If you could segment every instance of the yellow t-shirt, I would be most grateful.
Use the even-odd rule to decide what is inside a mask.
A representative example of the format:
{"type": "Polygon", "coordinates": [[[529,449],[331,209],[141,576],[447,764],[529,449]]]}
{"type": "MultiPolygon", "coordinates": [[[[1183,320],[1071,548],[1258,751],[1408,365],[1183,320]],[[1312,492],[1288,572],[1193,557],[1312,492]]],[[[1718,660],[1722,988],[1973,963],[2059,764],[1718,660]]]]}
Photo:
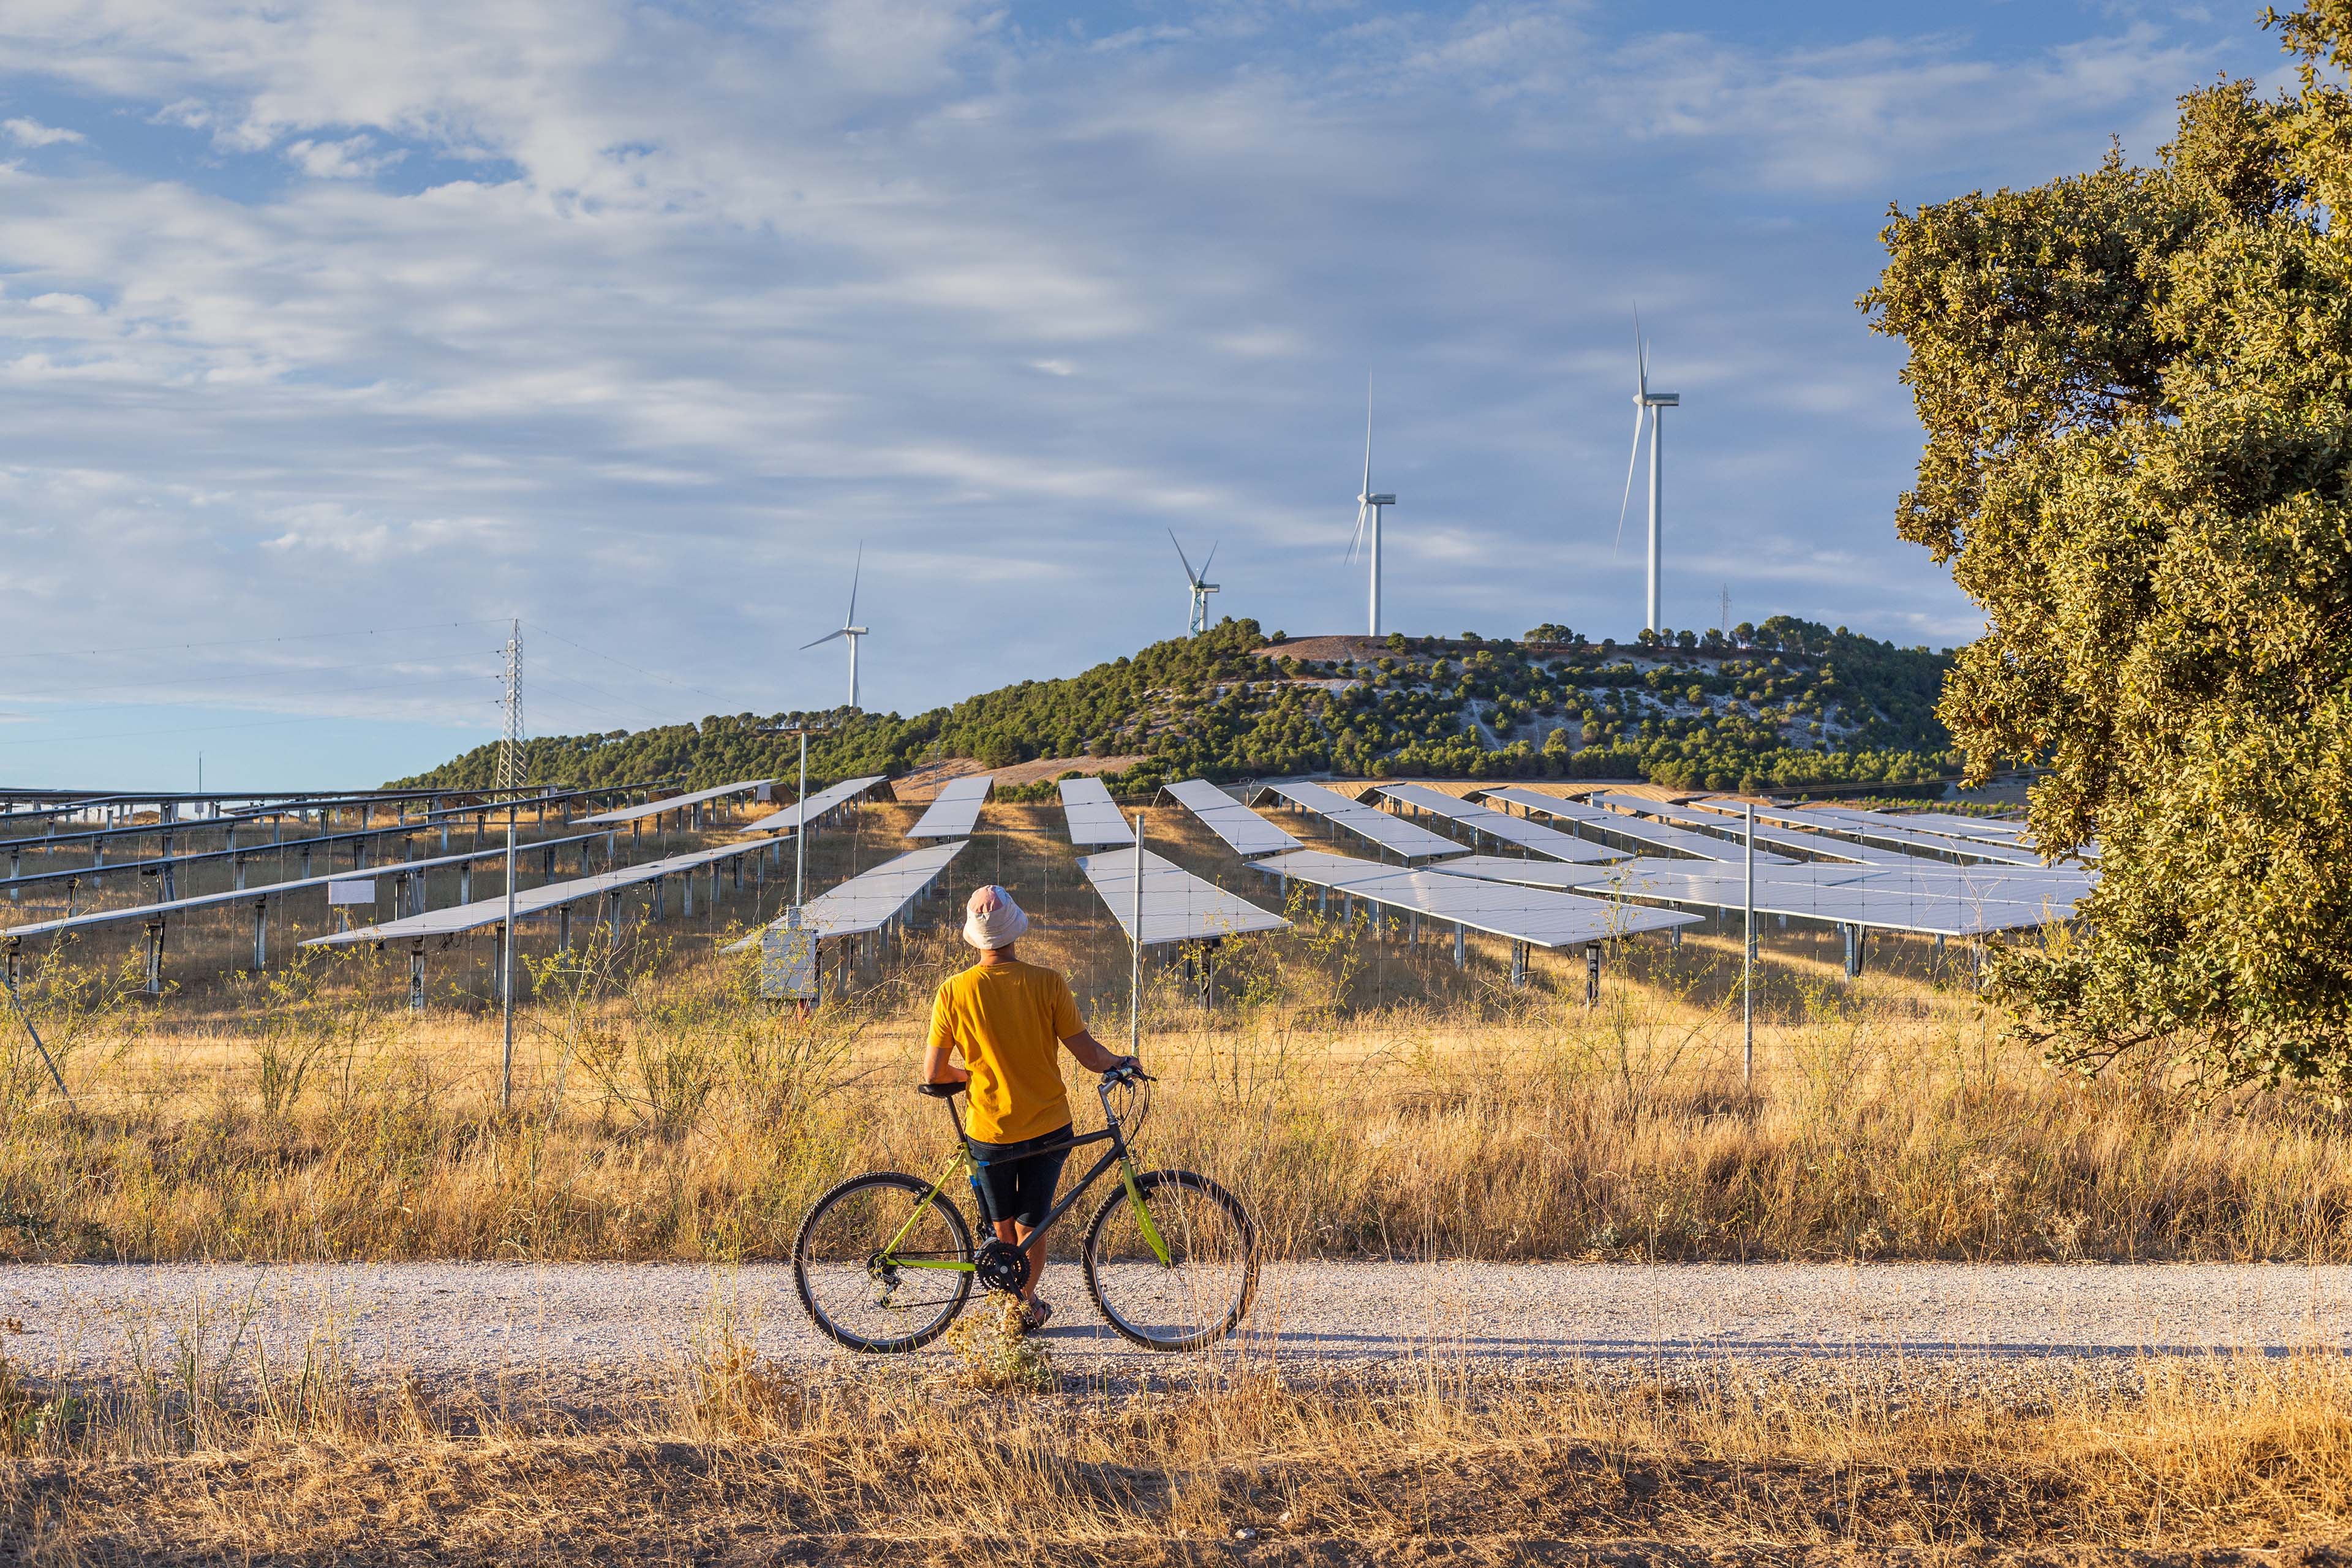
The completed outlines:
{"type": "Polygon", "coordinates": [[[1059,1064],[1060,1042],[1084,1030],[1068,983],[1059,972],[1017,962],[974,965],[943,982],[936,994],[929,1044],[958,1049],[971,1075],[969,1135],[982,1142],[1002,1143],[1033,1139],[1071,1124],[1073,1117],[1059,1064]]]}

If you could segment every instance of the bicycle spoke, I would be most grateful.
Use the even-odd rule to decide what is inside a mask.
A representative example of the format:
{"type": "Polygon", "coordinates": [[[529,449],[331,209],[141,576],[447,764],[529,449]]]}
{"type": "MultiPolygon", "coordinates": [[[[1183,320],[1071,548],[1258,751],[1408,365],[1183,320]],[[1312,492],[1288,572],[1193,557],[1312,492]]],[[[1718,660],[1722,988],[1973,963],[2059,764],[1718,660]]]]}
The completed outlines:
{"type": "Polygon", "coordinates": [[[795,1276],[804,1303],[820,1330],[850,1347],[864,1350],[909,1350],[940,1332],[970,1293],[971,1275],[913,1265],[969,1262],[969,1234],[950,1205],[931,1197],[927,1184],[906,1175],[881,1173],[845,1184],[822,1199],[804,1222],[794,1249],[795,1276]]]}
{"type": "Polygon", "coordinates": [[[1089,1231],[1086,1261],[1090,1288],[1107,1319],[1125,1336],[1159,1349],[1194,1348],[1227,1333],[1246,1310],[1255,1279],[1255,1237],[1238,1203],[1204,1179],[1178,1173],[1154,1173],[1140,1184],[1142,1215],[1124,1190],[1115,1194],[1089,1231]]]}

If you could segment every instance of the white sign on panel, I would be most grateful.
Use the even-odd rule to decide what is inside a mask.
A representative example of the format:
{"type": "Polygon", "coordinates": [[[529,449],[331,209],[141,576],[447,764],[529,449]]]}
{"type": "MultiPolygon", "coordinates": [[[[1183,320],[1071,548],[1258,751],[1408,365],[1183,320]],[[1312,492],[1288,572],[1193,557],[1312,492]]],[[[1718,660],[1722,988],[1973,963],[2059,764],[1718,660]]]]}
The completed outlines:
{"type": "Polygon", "coordinates": [[[799,910],[792,910],[786,923],[768,929],[761,937],[761,995],[768,1000],[806,1000],[816,996],[816,946],[814,931],[799,924],[799,910]]]}

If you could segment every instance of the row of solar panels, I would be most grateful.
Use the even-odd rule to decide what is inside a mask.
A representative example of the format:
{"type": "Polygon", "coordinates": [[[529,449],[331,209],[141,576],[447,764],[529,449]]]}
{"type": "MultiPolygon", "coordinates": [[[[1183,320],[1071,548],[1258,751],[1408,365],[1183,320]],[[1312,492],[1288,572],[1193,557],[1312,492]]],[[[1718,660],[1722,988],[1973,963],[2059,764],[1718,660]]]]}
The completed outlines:
{"type": "MultiPolygon", "coordinates": [[[[1721,908],[1742,907],[1748,885],[1721,864],[1748,852],[1729,816],[1621,795],[1581,803],[1508,786],[1462,798],[1421,784],[1381,785],[1375,791],[1405,810],[1471,830],[1469,845],[1313,783],[1270,784],[1255,798],[1305,810],[1408,861],[1404,868],[1317,851],[1214,784],[1191,779],[1166,792],[1257,870],[1380,906],[1549,948],[1686,923],[1696,917],[1643,907],[1636,900],[1721,908]],[[1635,853],[1530,821],[1536,813],[1606,838],[1716,862],[1713,868],[1635,853]],[[1482,837],[1522,851],[1519,858],[1476,853],[1482,837]]],[[[1848,810],[1798,813],[1769,809],[1756,842],[1819,857],[1803,864],[1763,848],[1754,854],[1759,911],[1940,934],[1967,935],[2063,918],[2089,882],[2084,874],[2040,868],[2011,826],[1960,817],[1895,818],[1848,810]],[[1920,859],[1921,852],[1993,862],[1974,870],[1920,859]]],[[[1060,785],[1071,838],[1079,847],[1129,847],[1080,859],[1085,873],[1127,935],[1138,935],[1137,875],[1141,870],[1140,939],[1148,945],[1282,928],[1289,922],[1154,855],[1133,853],[1134,835],[1097,777],[1063,781],[1060,785]]],[[[992,782],[982,773],[950,781],[908,837],[954,841],[912,851],[821,895],[803,913],[823,937],[879,930],[938,879],[973,829],[992,782]]],[[[698,851],[517,893],[516,915],[540,914],[670,875],[687,874],[764,847],[765,840],[698,851]]],[[[505,920],[505,895],[312,940],[322,944],[443,937],[505,920]]],[[[765,835],[813,824],[884,783],[873,777],[845,781],[740,829],[765,835]]],[[[323,878],[18,928],[15,936],[230,901],[329,880],[323,878]]],[[[609,826],[751,791],[764,781],[742,781],[586,819],[609,826]]],[[[384,866],[388,874],[485,858],[480,854],[384,866]]]]}

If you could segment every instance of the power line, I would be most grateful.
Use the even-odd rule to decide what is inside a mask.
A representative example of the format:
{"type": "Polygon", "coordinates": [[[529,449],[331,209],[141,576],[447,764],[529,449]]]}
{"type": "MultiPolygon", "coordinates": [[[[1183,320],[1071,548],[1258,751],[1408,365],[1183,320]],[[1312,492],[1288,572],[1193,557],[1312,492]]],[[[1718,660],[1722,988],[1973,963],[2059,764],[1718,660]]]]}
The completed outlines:
{"type": "MultiPolygon", "coordinates": [[[[674,717],[650,706],[621,696],[599,686],[572,678],[556,677],[542,673],[536,678],[541,681],[586,689],[616,703],[635,709],[667,722],[678,722],[674,717]]],[[[572,700],[576,706],[588,706],[572,700]]]]}
{"type": "MultiPolygon", "coordinates": [[[[146,679],[64,688],[51,688],[27,691],[0,689],[0,699],[10,700],[27,700],[57,696],[118,690],[165,690],[193,685],[256,679],[252,670],[240,670],[222,675],[159,680],[146,679]]],[[[381,670],[385,667],[380,659],[335,666],[299,666],[271,672],[285,675],[336,673],[362,668],[381,670]]]]}
{"type": "Polygon", "coordinates": [[[447,623],[428,623],[404,626],[306,634],[289,634],[265,637],[115,646],[83,649],[66,648],[0,655],[0,658],[15,659],[98,656],[155,651],[178,651],[205,647],[247,646],[354,637],[373,637],[448,627],[460,628],[495,624],[500,617],[447,623]]]}
{"type": "Polygon", "coordinates": [[[533,630],[594,657],[602,658],[650,679],[693,691],[716,702],[725,702],[724,699],[698,687],[645,668],[576,642],[535,623],[530,623],[533,630]]]}
{"type": "MultiPolygon", "coordinates": [[[[0,748],[86,741],[226,731],[352,719],[349,714],[327,713],[289,719],[68,736],[47,736],[0,741],[0,748]]],[[[379,686],[316,692],[289,694],[299,696],[347,696],[383,690],[414,690],[421,688],[450,685],[486,679],[478,674],[435,681],[408,681],[379,686]]]]}

